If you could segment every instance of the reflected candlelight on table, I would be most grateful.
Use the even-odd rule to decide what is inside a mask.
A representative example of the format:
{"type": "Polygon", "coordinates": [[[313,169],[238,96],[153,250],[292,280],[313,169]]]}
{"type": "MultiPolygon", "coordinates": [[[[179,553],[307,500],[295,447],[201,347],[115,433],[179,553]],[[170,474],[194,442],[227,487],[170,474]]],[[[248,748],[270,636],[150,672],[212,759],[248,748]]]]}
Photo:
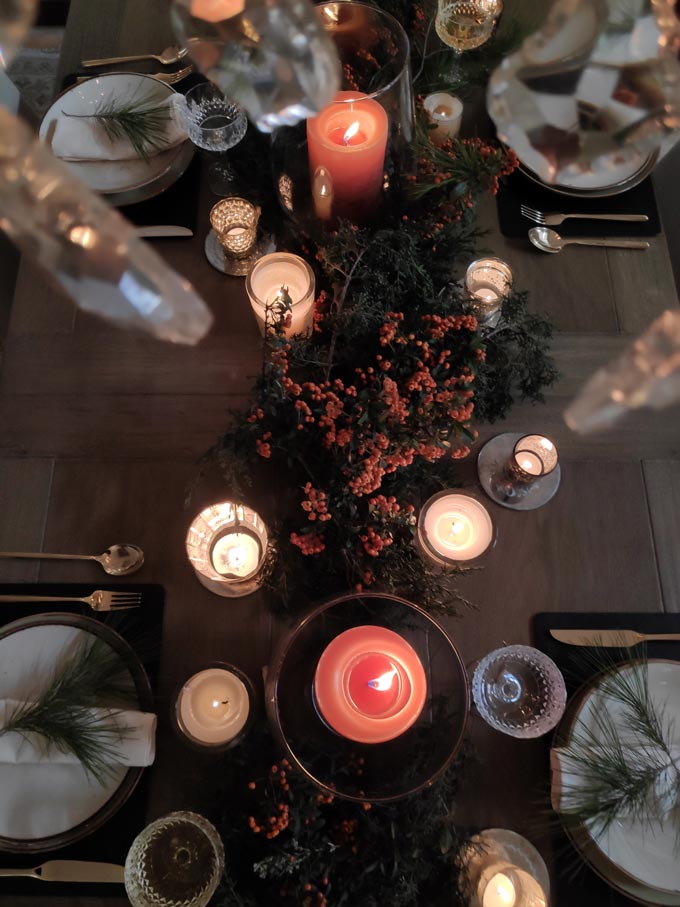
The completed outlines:
{"type": "Polygon", "coordinates": [[[362,743],[381,743],[399,736],[409,729],[420,715],[427,695],[427,684],[422,663],[412,646],[400,635],[384,627],[367,625],[352,628],[340,634],[326,647],[317,665],[314,681],[314,699],[318,712],[327,725],[340,735],[362,743]]]}
{"type": "Polygon", "coordinates": [[[421,549],[426,556],[441,566],[449,566],[462,561],[472,560],[484,553],[494,540],[494,527],[488,511],[477,499],[467,495],[448,491],[444,491],[432,497],[424,504],[419,517],[417,534],[421,549]]]}

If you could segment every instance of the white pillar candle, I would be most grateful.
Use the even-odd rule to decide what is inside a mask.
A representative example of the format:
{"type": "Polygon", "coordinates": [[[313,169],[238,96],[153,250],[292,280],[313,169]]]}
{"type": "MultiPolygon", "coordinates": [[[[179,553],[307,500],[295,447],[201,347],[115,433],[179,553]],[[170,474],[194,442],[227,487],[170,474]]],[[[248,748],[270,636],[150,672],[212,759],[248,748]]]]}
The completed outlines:
{"type": "Polygon", "coordinates": [[[468,495],[445,491],[429,499],[422,508],[418,523],[418,537],[425,552],[431,559],[440,564],[445,565],[474,559],[482,554],[494,541],[494,526],[488,511],[477,499],[468,495]]]}
{"type": "Polygon", "coordinates": [[[179,728],[193,741],[208,746],[223,745],[234,739],[243,729],[248,719],[250,708],[250,701],[248,691],[242,680],[231,671],[220,668],[209,668],[194,675],[185,683],[179,693],[176,705],[176,715],[179,728]]]}
{"type": "MultiPolygon", "coordinates": [[[[288,253],[277,252],[263,257],[256,263],[248,275],[246,282],[246,288],[261,334],[265,334],[265,317],[266,307],[272,305],[282,288],[286,287],[292,302],[291,324],[283,330],[286,337],[301,334],[308,335],[312,331],[315,291],[315,282],[314,275],[309,265],[301,257],[288,253]]],[[[272,311],[270,322],[274,315],[272,311]]]]}
{"type": "Polygon", "coordinates": [[[427,96],[424,101],[424,106],[430,115],[435,125],[434,129],[429,130],[429,136],[432,143],[439,146],[450,140],[455,139],[459,133],[463,110],[463,105],[457,97],[443,92],[437,92],[427,96]]]}

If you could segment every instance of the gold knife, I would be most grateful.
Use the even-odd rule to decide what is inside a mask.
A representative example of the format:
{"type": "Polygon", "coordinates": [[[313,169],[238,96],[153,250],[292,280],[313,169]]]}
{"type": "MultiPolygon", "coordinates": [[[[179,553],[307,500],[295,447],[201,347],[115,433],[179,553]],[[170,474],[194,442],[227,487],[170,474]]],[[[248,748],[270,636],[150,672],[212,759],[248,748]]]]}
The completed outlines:
{"type": "Polygon", "coordinates": [[[29,877],[46,881],[57,882],[124,883],[124,866],[110,863],[84,861],[54,860],[33,868],[13,869],[0,869],[0,877],[29,877]]]}
{"type": "Polygon", "coordinates": [[[581,646],[620,647],[631,647],[646,641],[664,641],[680,640],[680,633],[658,634],[647,634],[627,629],[608,629],[604,630],[586,629],[551,629],[549,632],[554,639],[570,645],[581,646]]]}

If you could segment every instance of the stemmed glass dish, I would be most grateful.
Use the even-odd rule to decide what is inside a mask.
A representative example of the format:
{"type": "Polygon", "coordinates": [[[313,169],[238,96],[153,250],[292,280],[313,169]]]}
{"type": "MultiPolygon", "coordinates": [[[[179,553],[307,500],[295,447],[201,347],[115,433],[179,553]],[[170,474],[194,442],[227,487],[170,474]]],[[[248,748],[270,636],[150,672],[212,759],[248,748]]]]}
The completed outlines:
{"type": "Polygon", "coordinates": [[[562,674],[553,661],[537,649],[521,645],[513,645],[498,649],[488,654],[478,663],[473,676],[472,690],[475,705],[482,718],[492,727],[511,736],[528,739],[541,736],[556,726],[564,711],[566,704],[566,690],[562,674]]]}
{"type": "Polygon", "coordinates": [[[211,83],[201,83],[186,93],[187,125],[189,137],[194,144],[216,158],[209,171],[209,185],[214,194],[223,195],[229,193],[234,177],[234,173],[226,158],[225,152],[239,143],[245,135],[247,128],[247,118],[242,108],[225,97],[219,89],[211,83]]]}
{"type": "Polygon", "coordinates": [[[172,813],[151,823],[134,840],[125,862],[125,886],[128,897],[133,907],[206,907],[216,889],[224,869],[224,848],[216,829],[202,816],[192,812],[185,811],[172,813]]]}

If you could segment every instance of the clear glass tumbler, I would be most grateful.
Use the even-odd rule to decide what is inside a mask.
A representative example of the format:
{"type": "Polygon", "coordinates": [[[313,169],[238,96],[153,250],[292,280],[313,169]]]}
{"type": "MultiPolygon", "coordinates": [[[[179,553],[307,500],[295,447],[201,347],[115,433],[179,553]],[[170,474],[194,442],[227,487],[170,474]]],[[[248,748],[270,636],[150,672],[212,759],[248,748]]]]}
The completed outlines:
{"type": "Polygon", "coordinates": [[[478,663],[473,676],[472,690],[475,705],[482,718],[492,727],[511,736],[528,739],[541,736],[554,728],[563,714],[566,704],[566,690],[563,677],[556,664],[545,654],[534,648],[521,645],[513,645],[498,649],[488,654],[478,663]]]}
{"type": "Polygon", "coordinates": [[[194,145],[208,153],[215,158],[209,170],[209,186],[216,195],[224,195],[231,191],[234,177],[234,173],[226,158],[225,152],[239,143],[245,135],[247,128],[247,120],[244,110],[237,104],[227,99],[217,87],[211,83],[201,83],[186,93],[187,121],[187,128],[190,138],[194,145]]]}
{"type": "Polygon", "coordinates": [[[185,811],[172,813],[151,823],[135,839],[127,856],[125,866],[125,886],[128,897],[133,907],[206,907],[217,887],[224,869],[224,847],[216,829],[202,815],[185,811]]]}

